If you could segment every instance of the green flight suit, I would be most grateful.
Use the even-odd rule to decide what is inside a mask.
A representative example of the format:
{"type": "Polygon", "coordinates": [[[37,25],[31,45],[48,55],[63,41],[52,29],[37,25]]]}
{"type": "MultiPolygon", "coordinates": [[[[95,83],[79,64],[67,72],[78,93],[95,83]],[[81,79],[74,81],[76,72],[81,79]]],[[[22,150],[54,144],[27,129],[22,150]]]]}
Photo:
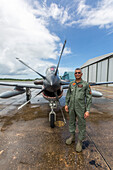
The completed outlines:
{"type": "Polygon", "coordinates": [[[67,105],[69,109],[69,129],[70,133],[75,133],[76,125],[76,116],[78,120],[78,126],[79,132],[78,139],[82,141],[85,137],[86,127],[86,121],[84,117],[84,113],[87,111],[90,111],[90,107],[92,102],[92,98],[91,91],[89,84],[81,79],[82,80],[78,83],[75,82],[77,81],[72,81],[69,86],[66,96],[66,101],[65,105],[67,105]]]}

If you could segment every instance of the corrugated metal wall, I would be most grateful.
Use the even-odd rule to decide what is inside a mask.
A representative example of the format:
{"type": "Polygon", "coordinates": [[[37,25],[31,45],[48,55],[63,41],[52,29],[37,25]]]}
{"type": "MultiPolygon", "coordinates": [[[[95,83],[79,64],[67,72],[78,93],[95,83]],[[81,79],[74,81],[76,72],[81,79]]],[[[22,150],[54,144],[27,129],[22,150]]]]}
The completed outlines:
{"type": "Polygon", "coordinates": [[[113,81],[113,58],[110,58],[109,61],[109,72],[108,81],[113,81]]]}
{"type": "Polygon", "coordinates": [[[87,81],[88,68],[88,67],[82,69],[83,74],[82,79],[83,77],[83,80],[87,81]]]}
{"type": "Polygon", "coordinates": [[[92,82],[100,82],[113,81],[113,56],[110,56],[101,61],[97,61],[96,63],[88,65],[83,68],[82,69],[83,74],[83,78],[85,81],[92,82]]]}
{"type": "Polygon", "coordinates": [[[96,64],[92,64],[94,65],[89,66],[89,82],[96,82],[96,64]]]}

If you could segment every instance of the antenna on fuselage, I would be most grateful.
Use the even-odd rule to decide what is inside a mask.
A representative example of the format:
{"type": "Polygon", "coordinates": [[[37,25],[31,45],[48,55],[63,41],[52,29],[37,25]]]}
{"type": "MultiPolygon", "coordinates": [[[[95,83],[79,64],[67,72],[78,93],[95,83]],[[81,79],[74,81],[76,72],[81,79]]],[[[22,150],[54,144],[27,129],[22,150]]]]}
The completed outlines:
{"type": "Polygon", "coordinates": [[[63,45],[62,49],[58,63],[56,68],[55,77],[57,74],[59,65],[61,58],[62,55],[65,47],[66,41],[66,39],[63,45]]]}

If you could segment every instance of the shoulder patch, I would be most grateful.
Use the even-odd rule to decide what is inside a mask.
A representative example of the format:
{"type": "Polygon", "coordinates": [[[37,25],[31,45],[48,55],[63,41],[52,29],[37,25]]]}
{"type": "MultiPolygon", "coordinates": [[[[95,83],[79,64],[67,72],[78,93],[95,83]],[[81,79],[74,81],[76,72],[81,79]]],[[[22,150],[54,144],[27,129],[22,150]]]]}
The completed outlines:
{"type": "Polygon", "coordinates": [[[78,87],[81,88],[84,86],[81,84],[79,84],[78,87]]]}
{"type": "Polygon", "coordinates": [[[74,86],[77,84],[75,83],[71,84],[74,86]]]}

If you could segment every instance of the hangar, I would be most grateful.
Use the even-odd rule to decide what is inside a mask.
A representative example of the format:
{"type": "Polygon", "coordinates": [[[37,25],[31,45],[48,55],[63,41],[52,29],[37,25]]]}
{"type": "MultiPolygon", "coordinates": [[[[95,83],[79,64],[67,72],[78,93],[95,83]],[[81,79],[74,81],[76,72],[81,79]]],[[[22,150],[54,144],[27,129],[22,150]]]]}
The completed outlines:
{"type": "Polygon", "coordinates": [[[108,53],[110,54],[106,54],[102,56],[97,57],[90,59],[84,64],[81,67],[83,74],[83,79],[88,82],[100,82],[113,81],[113,53],[108,53]]]}

